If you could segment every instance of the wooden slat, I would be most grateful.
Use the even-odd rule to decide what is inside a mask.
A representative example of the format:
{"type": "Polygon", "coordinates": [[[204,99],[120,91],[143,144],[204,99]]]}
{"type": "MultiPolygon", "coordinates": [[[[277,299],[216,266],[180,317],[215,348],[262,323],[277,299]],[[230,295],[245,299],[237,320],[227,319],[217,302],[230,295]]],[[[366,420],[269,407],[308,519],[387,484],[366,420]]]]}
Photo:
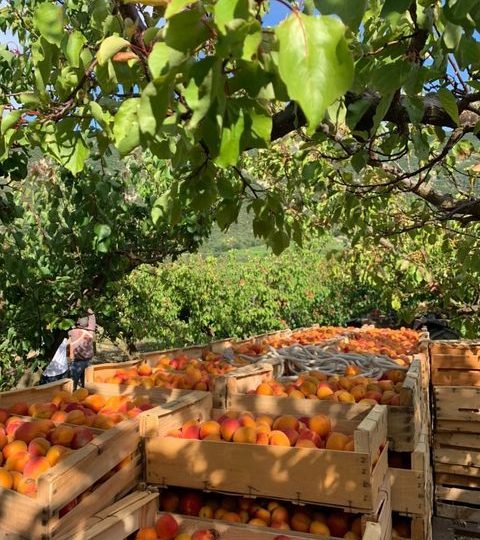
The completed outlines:
{"type": "Polygon", "coordinates": [[[476,476],[469,476],[458,474],[456,474],[454,467],[448,466],[446,468],[446,472],[441,472],[438,466],[436,468],[435,480],[437,485],[449,486],[452,487],[475,488],[480,489],[480,473],[476,476]]]}
{"type": "Polygon", "coordinates": [[[432,367],[432,382],[434,385],[451,386],[480,386],[480,370],[473,371],[465,370],[438,370],[432,367]]]}
{"type": "Polygon", "coordinates": [[[458,420],[462,421],[477,422],[480,429],[480,388],[458,386],[437,387],[434,389],[436,416],[438,420],[458,420]]]}
{"type": "Polygon", "coordinates": [[[435,448],[445,448],[447,447],[455,449],[463,449],[466,451],[476,450],[480,451],[480,438],[477,434],[463,433],[441,432],[435,434],[434,443],[435,448]]]}
{"type": "Polygon", "coordinates": [[[0,408],[7,408],[18,402],[25,402],[29,404],[40,402],[45,402],[50,401],[58,391],[73,391],[73,383],[71,379],[62,379],[44,385],[17,390],[13,390],[0,393],[0,408]]]}
{"type": "Polygon", "coordinates": [[[439,463],[461,465],[480,469],[480,451],[460,449],[462,450],[450,448],[434,448],[434,462],[439,463]]]}
{"type": "Polygon", "coordinates": [[[437,433],[444,432],[458,432],[476,434],[480,434],[480,423],[478,422],[465,421],[455,420],[440,420],[442,419],[436,421],[435,425],[435,429],[437,433]]]}
{"type": "Polygon", "coordinates": [[[460,505],[456,505],[445,503],[446,502],[436,501],[436,515],[447,518],[463,522],[480,523],[480,509],[478,509],[460,505]]]}
{"type": "Polygon", "coordinates": [[[438,486],[437,484],[435,492],[436,494],[436,499],[442,501],[448,501],[457,503],[461,503],[467,505],[478,506],[478,510],[480,511],[480,490],[474,490],[461,488],[438,486]]]}

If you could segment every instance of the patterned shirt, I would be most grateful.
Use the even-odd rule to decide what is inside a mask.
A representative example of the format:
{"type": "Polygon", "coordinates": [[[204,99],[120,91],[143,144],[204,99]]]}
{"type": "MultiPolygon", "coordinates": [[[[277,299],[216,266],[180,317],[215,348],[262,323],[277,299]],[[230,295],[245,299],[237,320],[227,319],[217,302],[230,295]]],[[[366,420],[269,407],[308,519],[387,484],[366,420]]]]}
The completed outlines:
{"type": "Polygon", "coordinates": [[[70,357],[74,360],[91,360],[94,355],[94,336],[96,324],[95,315],[88,315],[88,321],[85,327],[78,325],[69,332],[70,352],[70,357]]]}

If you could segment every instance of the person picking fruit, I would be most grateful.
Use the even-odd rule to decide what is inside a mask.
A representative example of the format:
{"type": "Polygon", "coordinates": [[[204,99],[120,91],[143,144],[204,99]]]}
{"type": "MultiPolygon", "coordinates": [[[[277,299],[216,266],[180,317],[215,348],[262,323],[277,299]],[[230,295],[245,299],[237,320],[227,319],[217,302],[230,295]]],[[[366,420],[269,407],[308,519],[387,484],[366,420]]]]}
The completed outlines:
{"type": "Polygon", "coordinates": [[[85,369],[87,368],[94,356],[95,352],[95,341],[96,319],[92,310],[88,309],[86,317],[79,318],[74,328],[69,331],[69,357],[71,361],[70,371],[74,386],[74,390],[79,386],[84,386],[85,369]]]}

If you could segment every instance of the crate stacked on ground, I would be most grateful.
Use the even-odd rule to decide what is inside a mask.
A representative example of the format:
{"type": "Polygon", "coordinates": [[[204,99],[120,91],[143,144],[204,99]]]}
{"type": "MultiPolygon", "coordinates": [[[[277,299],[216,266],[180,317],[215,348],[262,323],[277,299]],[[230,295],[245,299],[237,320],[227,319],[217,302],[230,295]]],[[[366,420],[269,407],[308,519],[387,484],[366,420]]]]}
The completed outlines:
{"type": "MultiPolygon", "coordinates": [[[[388,437],[391,456],[391,466],[389,471],[392,493],[392,509],[414,520],[415,540],[431,538],[430,519],[432,512],[432,478],[430,462],[429,427],[429,410],[423,389],[420,358],[414,357],[407,372],[400,391],[397,405],[388,404],[388,437]]],[[[343,403],[329,400],[334,392],[319,382],[317,389],[317,397],[326,398],[317,400],[301,384],[298,391],[292,392],[289,396],[267,395],[272,393],[273,374],[268,365],[244,368],[227,377],[225,402],[227,408],[238,410],[275,410],[279,415],[293,407],[300,414],[304,414],[314,403],[317,411],[333,416],[354,419],[365,413],[374,403],[343,403]],[[301,389],[306,393],[302,397],[301,389]],[[292,399],[294,393],[297,399],[292,399]]],[[[306,387],[310,380],[305,379],[306,387]]],[[[343,394],[339,399],[346,399],[343,394]]]]}
{"type": "Polygon", "coordinates": [[[328,506],[332,511],[339,510],[363,515],[363,521],[378,521],[381,514],[386,521],[382,525],[382,538],[389,538],[391,531],[390,510],[381,512],[390,501],[390,490],[387,484],[388,446],[386,440],[387,420],[385,407],[378,406],[350,420],[338,417],[327,418],[332,430],[338,432],[334,439],[341,442],[334,450],[321,444],[321,437],[308,429],[302,430],[300,422],[324,422],[326,417],[317,415],[316,403],[304,401],[302,408],[292,401],[280,410],[271,407],[236,410],[214,409],[211,395],[189,402],[182,397],[183,405],[173,412],[166,410],[163,414],[159,408],[146,414],[142,424],[145,441],[146,469],[145,480],[148,486],[162,488],[185,488],[248,498],[283,500],[299,505],[308,504],[328,506]],[[308,437],[313,434],[311,441],[297,441],[297,437],[308,437]],[[285,426],[283,422],[291,422],[291,429],[285,426]]]}
{"type": "Polygon", "coordinates": [[[431,343],[430,350],[432,369],[432,381],[434,388],[435,417],[434,455],[435,489],[435,505],[438,516],[475,523],[480,522],[480,343],[469,341],[440,341],[431,343]]]}
{"type": "Polygon", "coordinates": [[[0,441],[2,466],[0,470],[0,498],[2,502],[0,517],[0,531],[9,537],[48,539],[61,533],[74,531],[82,526],[82,520],[110,504],[136,487],[141,478],[142,466],[140,451],[140,422],[145,409],[154,407],[147,396],[113,396],[89,395],[85,388],[72,392],[72,380],[62,380],[48,385],[0,394],[0,441]]]}
{"type": "MultiPolygon", "coordinates": [[[[178,530],[178,534],[185,534],[192,538],[195,533],[201,538],[206,539],[215,537],[219,540],[275,540],[280,537],[284,540],[310,540],[319,539],[318,535],[287,530],[276,530],[269,528],[262,528],[246,524],[215,519],[203,518],[167,513],[158,511],[159,504],[158,493],[152,493],[148,491],[137,491],[127,496],[120,501],[89,519],[86,524],[85,530],[80,533],[69,536],[62,536],[57,540],[122,540],[135,533],[140,537],[146,538],[149,530],[152,538],[156,536],[155,525],[161,530],[169,527],[171,531],[178,530]]],[[[365,522],[363,535],[357,537],[361,540],[382,540],[382,526],[388,526],[388,518],[387,513],[383,509],[378,522],[365,522]]],[[[323,540],[333,540],[332,538],[322,535],[323,540]]]]}

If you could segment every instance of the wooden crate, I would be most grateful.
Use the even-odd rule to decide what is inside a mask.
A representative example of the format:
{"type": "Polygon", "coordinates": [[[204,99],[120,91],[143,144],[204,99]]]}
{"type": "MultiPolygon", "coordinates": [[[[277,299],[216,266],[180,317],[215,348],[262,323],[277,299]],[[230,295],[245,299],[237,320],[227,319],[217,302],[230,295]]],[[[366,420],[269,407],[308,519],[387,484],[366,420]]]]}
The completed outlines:
{"type": "MultiPolygon", "coordinates": [[[[436,432],[434,436],[434,454],[436,515],[443,517],[472,522],[480,522],[480,387],[446,386],[434,387],[436,432]]],[[[471,349],[465,349],[466,357],[469,357],[471,349]]]]}
{"type": "Polygon", "coordinates": [[[392,540],[432,540],[433,537],[432,532],[432,518],[431,511],[428,515],[422,516],[406,517],[410,522],[410,537],[403,537],[399,536],[394,533],[392,535],[392,540]]]}
{"type": "Polygon", "coordinates": [[[398,512],[406,514],[413,514],[419,516],[423,516],[432,508],[433,502],[433,484],[432,471],[430,461],[430,449],[427,434],[423,433],[415,449],[409,456],[410,464],[410,468],[408,469],[389,467],[389,474],[391,485],[391,500],[392,510],[398,512]]]}
{"type": "Polygon", "coordinates": [[[73,452],[37,479],[37,495],[33,499],[12,490],[0,488],[1,511],[0,518],[3,529],[16,534],[20,538],[28,538],[49,539],[63,529],[75,526],[75,516],[87,515],[89,511],[94,512],[103,508],[112,502],[117,494],[134,485],[140,476],[140,468],[139,463],[120,472],[98,488],[100,493],[92,493],[70,512],[60,518],[60,510],[77,497],[90,488],[128,456],[135,453],[140,442],[139,423],[131,419],[121,423],[98,436],[81,449],[73,452]]]}
{"type": "MultiPolygon", "coordinates": [[[[184,398],[183,406],[162,412],[160,407],[146,413],[142,421],[143,434],[147,437],[145,442],[146,460],[146,482],[150,484],[208,489],[229,493],[285,499],[300,502],[340,506],[361,512],[372,512],[377,508],[380,491],[387,474],[387,445],[383,446],[386,441],[386,407],[376,406],[359,420],[334,419],[334,429],[354,434],[355,452],[343,452],[328,450],[237,444],[206,440],[188,440],[165,436],[168,432],[181,426],[185,420],[194,418],[201,421],[220,417],[224,410],[212,409],[212,399],[209,395],[190,403],[184,398]]],[[[249,410],[255,414],[279,414],[275,411],[258,408],[249,410]]],[[[284,408],[284,414],[297,414],[295,408],[284,408]]]]}
{"type": "MultiPolygon", "coordinates": [[[[117,540],[124,539],[142,527],[152,526],[163,513],[157,512],[158,504],[158,494],[146,492],[134,492],[112,506],[97,514],[87,522],[84,530],[65,536],[61,536],[57,540],[117,540]]],[[[223,522],[217,520],[203,519],[173,514],[180,526],[182,532],[192,533],[196,530],[214,528],[220,533],[220,540],[273,540],[281,531],[273,529],[254,527],[249,525],[223,522]]],[[[379,512],[377,522],[366,521],[362,540],[390,540],[391,532],[391,515],[387,497],[379,512]]],[[[319,538],[315,535],[291,531],[287,531],[290,538],[300,540],[307,540],[319,538]]],[[[334,540],[328,537],[321,537],[327,540],[334,540]]]]}
{"type": "MultiPolygon", "coordinates": [[[[323,413],[336,416],[345,415],[349,418],[353,419],[366,410],[363,406],[337,403],[329,401],[301,400],[271,396],[263,396],[247,394],[250,390],[255,390],[261,382],[272,380],[273,376],[273,369],[267,364],[245,367],[225,376],[224,383],[218,382],[217,395],[221,392],[225,392],[225,408],[236,410],[263,410],[282,415],[285,406],[288,410],[294,401],[299,413],[303,414],[304,406],[316,413],[323,413]]],[[[421,361],[415,357],[408,371],[400,396],[401,406],[388,406],[388,437],[390,448],[395,451],[402,452],[413,452],[420,439],[422,432],[429,430],[430,414],[422,387],[421,361]]]]}
{"type": "Polygon", "coordinates": [[[480,342],[476,341],[438,341],[430,343],[430,353],[432,372],[432,382],[434,386],[480,386],[480,342]]]}
{"type": "Polygon", "coordinates": [[[70,379],[62,379],[57,381],[50,383],[44,385],[17,390],[13,390],[0,393],[0,408],[8,408],[18,402],[24,402],[30,405],[34,403],[50,401],[58,391],[73,391],[73,381],[70,379]]]}

